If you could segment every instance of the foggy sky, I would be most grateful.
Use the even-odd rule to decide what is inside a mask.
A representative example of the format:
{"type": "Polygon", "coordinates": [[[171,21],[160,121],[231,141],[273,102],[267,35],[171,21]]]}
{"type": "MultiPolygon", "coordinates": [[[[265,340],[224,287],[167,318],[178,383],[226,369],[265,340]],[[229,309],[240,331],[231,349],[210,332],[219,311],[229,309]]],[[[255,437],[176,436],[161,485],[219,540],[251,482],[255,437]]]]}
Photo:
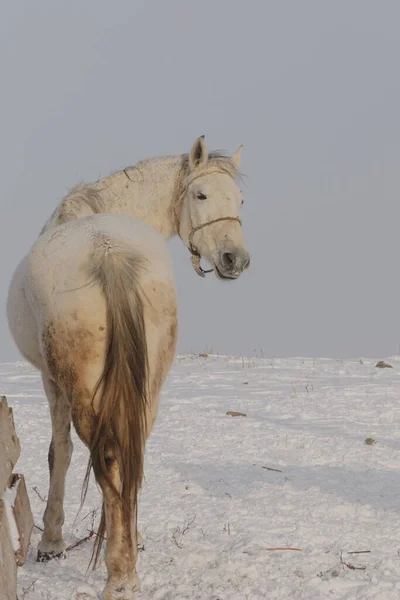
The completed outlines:
{"type": "Polygon", "coordinates": [[[400,4],[397,0],[279,0],[212,0],[192,1],[76,0],[65,2],[20,0],[3,4],[0,26],[1,85],[1,118],[0,361],[20,358],[9,333],[5,315],[7,289],[15,266],[31,246],[48,216],[66,192],[80,181],[91,181],[150,156],[185,153],[199,135],[205,134],[208,148],[233,151],[243,142],[242,169],[246,175],[242,218],[247,245],[252,254],[252,266],[238,281],[226,284],[209,275],[204,281],[193,272],[186,248],[179,239],[170,242],[177,276],[180,324],[179,351],[201,351],[206,348],[225,353],[261,353],[265,356],[385,356],[399,352],[400,111],[399,38],[400,4]]]}

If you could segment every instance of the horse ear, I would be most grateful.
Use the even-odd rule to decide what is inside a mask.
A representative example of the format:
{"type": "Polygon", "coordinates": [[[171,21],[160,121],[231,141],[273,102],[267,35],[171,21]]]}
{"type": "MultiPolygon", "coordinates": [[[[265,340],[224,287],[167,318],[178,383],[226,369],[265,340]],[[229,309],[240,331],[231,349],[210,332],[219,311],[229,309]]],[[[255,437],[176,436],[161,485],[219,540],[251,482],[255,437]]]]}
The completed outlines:
{"type": "Polygon", "coordinates": [[[232,157],[231,160],[236,170],[239,171],[240,167],[241,159],[241,154],[243,147],[243,145],[240,145],[239,147],[232,157]]]}
{"type": "Polygon", "coordinates": [[[189,164],[191,171],[199,167],[204,165],[208,159],[208,155],[204,140],[204,135],[197,139],[193,145],[189,155],[189,164]]]}

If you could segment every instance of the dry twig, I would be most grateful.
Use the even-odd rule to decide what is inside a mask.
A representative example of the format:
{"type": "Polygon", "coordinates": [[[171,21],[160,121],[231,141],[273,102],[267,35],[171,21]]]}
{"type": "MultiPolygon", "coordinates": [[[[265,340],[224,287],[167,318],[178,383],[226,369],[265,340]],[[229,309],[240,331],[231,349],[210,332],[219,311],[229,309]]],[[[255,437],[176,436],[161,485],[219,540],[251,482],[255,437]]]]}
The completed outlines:
{"type": "Polygon", "coordinates": [[[90,514],[91,516],[91,528],[87,529],[88,533],[88,535],[72,544],[66,548],[66,552],[67,552],[73,549],[90,540],[97,535],[94,524],[95,524],[95,520],[97,512],[97,509],[94,509],[91,511],[86,515],[82,519],[82,521],[86,519],[90,514]]]}
{"type": "Polygon", "coordinates": [[[266,466],[262,466],[263,469],[271,471],[276,472],[282,473],[282,470],[277,469],[268,467],[266,466]]]}
{"type": "Polygon", "coordinates": [[[367,567],[365,566],[355,566],[350,563],[347,563],[342,561],[342,565],[343,565],[352,570],[362,570],[362,571],[366,570],[367,567]]]}
{"type": "Polygon", "coordinates": [[[36,486],[33,486],[33,490],[37,495],[41,501],[45,503],[46,501],[46,499],[42,497],[36,486]]]}
{"type": "Polygon", "coordinates": [[[79,546],[85,542],[91,540],[95,535],[96,537],[96,532],[92,530],[90,530],[88,535],[83,538],[72,544],[66,548],[66,552],[68,552],[73,549],[79,546]]]}
{"type": "Polygon", "coordinates": [[[302,549],[293,547],[271,547],[269,548],[264,548],[264,550],[269,551],[302,551],[302,549]]]}
{"type": "Polygon", "coordinates": [[[172,535],[172,537],[174,541],[178,548],[182,549],[183,548],[182,539],[185,534],[190,530],[190,527],[194,522],[196,518],[196,514],[189,520],[184,522],[182,529],[178,526],[174,531],[172,535]]]}
{"type": "Polygon", "coordinates": [[[34,585],[38,579],[37,577],[36,579],[31,582],[31,583],[27,588],[23,588],[23,594],[21,598],[21,600],[24,600],[25,597],[28,592],[34,585]]]}

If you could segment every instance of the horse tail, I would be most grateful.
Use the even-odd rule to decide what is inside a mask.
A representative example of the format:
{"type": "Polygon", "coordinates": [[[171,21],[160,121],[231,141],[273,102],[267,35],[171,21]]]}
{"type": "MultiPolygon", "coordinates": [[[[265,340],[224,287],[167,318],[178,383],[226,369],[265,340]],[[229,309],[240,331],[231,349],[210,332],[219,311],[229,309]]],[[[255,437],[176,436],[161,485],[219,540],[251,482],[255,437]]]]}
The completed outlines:
{"type": "MultiPolygon", "coordinates": [[[[90,269],[93,283],[99,284],[106,301],[106,349],[104,369],[93,394],[93,399],[98,395],[98,410],[90,446],[90,457],[85,480],[86,491],[91,468],[93,468],[97,480],[106,480],[114,492],[127,519],[134,521],[137,532],[137,499],[143,475],[144,450],[146,435],[146,411],[148,400],[149,369],[144,314],[143,293],[140,287],[140,276],[143,271],[145,259],[134,251],[99,234],[99,242],[92,254],[90,269]],[[107,468],[106,446],[111,444],[118,460],[121,488],[117,491],[107,468]]],[[[98,561],[106,527],[103,502],[101,519],[91,559],[95,567],[98,561]]]]}

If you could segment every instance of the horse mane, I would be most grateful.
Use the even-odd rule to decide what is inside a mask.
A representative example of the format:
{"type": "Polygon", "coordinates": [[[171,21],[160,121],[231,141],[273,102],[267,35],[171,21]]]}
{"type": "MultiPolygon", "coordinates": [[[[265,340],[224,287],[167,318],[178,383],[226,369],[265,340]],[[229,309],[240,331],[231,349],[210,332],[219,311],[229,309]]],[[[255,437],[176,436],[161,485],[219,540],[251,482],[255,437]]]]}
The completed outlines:
{"type": "MultiPolygon", "coordinates": [[[[222,151],[219,150],[208,153],[208,160],[206,168],[212,166],[216,167],[220,170],[225,171],[234,179],[241,176],[240,172],[238,170],[234,164],[230,156],[222,151]]],[[[182,167],[187,174],[189,170],[189,153],[182,155],[182,167]]]]}
{"type": "Polygon", "coordinates": [[[86,205],[94,214],[104,212],[103,202],[100,191],[92,187],[91,184],[78,184],[67,193],[56,207],[50,217],[41,230],[40,235],[45,232],[55,217],[58,217],[56,222],[58,225],[77,218],[82,207],[82,204],[86,205]]]}
{"type": "Polygon", "coordinates": [[[95,213],[99,213],[103,212],[101,192],[90,185],[92,184],[77,184],[63,199],[63,201],[67,199],[74,204],[78,205],[83,202],[95,213]]]}

